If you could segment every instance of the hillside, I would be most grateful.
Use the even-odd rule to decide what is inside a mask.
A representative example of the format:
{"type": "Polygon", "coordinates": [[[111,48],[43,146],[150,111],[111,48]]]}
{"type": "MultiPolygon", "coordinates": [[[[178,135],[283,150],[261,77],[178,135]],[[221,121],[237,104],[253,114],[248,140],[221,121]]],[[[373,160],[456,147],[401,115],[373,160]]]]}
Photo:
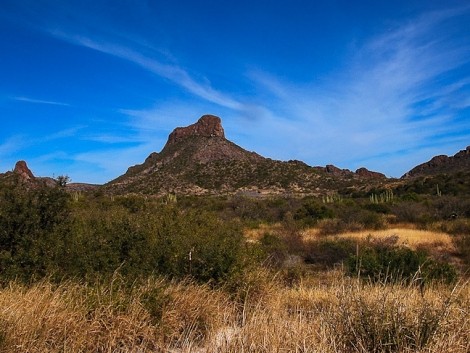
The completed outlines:
{"type": "Polygon", "coordinates": [[[459,172],[464,172],[470,170],[470,145],[465,150],[461,150],[453,156],[440,155],[434,157],[430,160],[415,167],[402,177],[405,178],[434,175],[439,174],[451,174],[459,172]]]}
{"type": "Polygon", "coordinates": [[[439,194],[460,196],[463,195],[470,195],[470,145],[466,149],[458,152],[453,156],[439,155],[434,157],[430,160],[415,167],[405,174],[401,179],[403,182],[401,189],[410,192],[421,194],[439,194]]]}
{"type": "Polygon", "coordinates": [[[320,194],[334,192],[340,189],[349,188],[353,190],[370,187],[384,181],[385,175],[361,168],[356,173],[331,166],[323,167],[311,167],[301,161],[278,161],[263,157],[254,152],[249,152],[225,138],[225,134],[219,117],[204,114],[196,123],[189,126],[176,128],[170,135],[166,144],[160,153],[152,152],[143,164],[130,167],[125,174],[108,183],[105,187],[108,191],[115,193],[126,193],[133,192],[149,194],[163,194],[172,192],[186,194],[224,194],[229,193],[274,194],[292,193],[307,194],[320,194]]]}

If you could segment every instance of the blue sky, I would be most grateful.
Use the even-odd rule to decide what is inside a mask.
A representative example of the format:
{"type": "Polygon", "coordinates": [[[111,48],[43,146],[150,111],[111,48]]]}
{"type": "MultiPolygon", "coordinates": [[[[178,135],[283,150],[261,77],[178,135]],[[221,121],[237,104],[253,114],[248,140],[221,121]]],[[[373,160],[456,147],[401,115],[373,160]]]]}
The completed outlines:
{"type": "Polygon", "coordinates": [[[25,159],[35,175],[46,176],[68,175],[75,182],[104,183],[124,173],[129,166],[141,163],[153,151],[161,151],[172,128],[189,125],[206,113],[221,116],[227,138],[244,148],[274,159],[303,161],[312,166],[330,164],[353,170],[363,166],[396,177],[437,154],[453,154],[470,144],[470,3],[466,1],[255,1],[239,1],[63,0],[1,0],[0,8],[0,172],[11,170],[17,160],[25,159]]]}

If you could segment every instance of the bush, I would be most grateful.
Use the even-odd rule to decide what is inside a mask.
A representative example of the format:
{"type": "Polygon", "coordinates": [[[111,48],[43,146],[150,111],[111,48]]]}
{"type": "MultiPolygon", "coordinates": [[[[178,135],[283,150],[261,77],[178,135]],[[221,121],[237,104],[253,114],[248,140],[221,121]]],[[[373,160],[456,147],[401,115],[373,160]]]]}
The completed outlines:
{"type": "Polygon", "coordinates": [[[89,213],[77,221],[73,241],[68,258],[73,259],[73,263],[64,259],[66,274],[91,278],[103,275],[110,275],[117,269],[125,276],[144,276],[155,273],[178,278],[190,276],[199,281],[221,281],[234,271],[238,271],[244,266],[243,249],[244,244],[241,230],[235,222],[222,222],[211,213],[190,211],[183,212],[176,207],[160,205],[158,209],[153,209],[151,213],[130,214],[125,210],[118,208],[110,211],[89,213]]]}
{"type": "Polygon", "coordinates": [[[339,238],[341,239],[323,239],[321,240],[308,242],[306,245],[305,262],[318,265],[325,267],[330,268],[337,264],[347,260],[356,252],[356,242],[351,239],[339,238]]]}
{"type": "Polygon", "coordinates": [[[17,278],[27,280],[33,277],[42,277],[53,271],[57,266],[57,259],[60,255],[65,240],[69,232],[70,211],[69,202],[69,196],[62,187],[39,187],[32,189],[28,189],[19,182],[0,189],[0,273],[4,279],[17,278]]]}
{"type": "Polygon", "coordinates": [[[458,254],[462,260],[463,262],[465,272],[466,271],[467,275],[470,274],[470,233],[465,233],[467,234],[461,234],[454,237],[453,241],[456,246],[458,250],[458,254]]]}
{"type": "Polygon", "coordinates": [[[316,224],[319,220],[327,218],[332,218],[334,215],[333,211],[326,206],[321,204],[315,200],[311,199],[307,199],[300,208],[297,209],[294,214],[294,219],[298,221],[302,221],[306,225],[310,226],[316,224]]]}
{"type": "Polygon", "coordinates": [[[361,291],[354,287],[344,288],[339,297],[338,309],[334,311],[329,323],[329,330],[335,343],[335,351],[348,352],[407,352],[436,351],[429,348],[447,318],[453,299],[451,294],[441,300],[431,300],[418,294],[413,294],[420,300],[410,299],[414,291],[410,288],[396,289],[392,292],[376,285],[368,286],[361,291]]]}
{"type": "Polygon", "coordinates": [[[261,257],[262,262],[267,265],[277,267],[281,265],[284,261],[288,254],[287,247],[284,241],[278,236],[271,233],[265,233],[259,240],[260,245],[261,257]]]}
{"type": "Polygon", "coordinates": [[[450,283],[455,282],[457,275],[456,271],[450,264],[438,262],[430,258],[427,253],[421,250],[414,250],[404,247],[394,245],[392,238],[389,242],[370,240],[358,247],[358,253],[352,256],[348,259],[346,268],[349,275],[358,275],[374,282],[393,283],[403,282],[408,283],[415,281],[421,284],[433,280],[440,280],[450,283]]]}

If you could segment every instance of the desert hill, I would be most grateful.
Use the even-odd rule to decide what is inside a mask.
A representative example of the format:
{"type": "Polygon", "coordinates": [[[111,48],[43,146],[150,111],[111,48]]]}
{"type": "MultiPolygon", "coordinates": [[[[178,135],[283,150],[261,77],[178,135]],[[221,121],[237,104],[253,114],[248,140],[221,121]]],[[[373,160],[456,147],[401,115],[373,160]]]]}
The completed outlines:
{"type": "Polygon", "coordinates": [[[247,151],[226,138],[220,118],[212,115],[204,115],[195,123],[186,127],[178,127],[169,136],[166,144],[160,153],[152,152],[143,164],[130,167],[125,174],[108,183],[105,187],[109,192],[120,193],[133,192],[151,194],[163,194],[171,192],[186,194],[209,194],[232,193],[279,194],[285,193],[318,194],[332,192],[339,188],[362,188],[377,184],[385,179],[385,175],[362,168],[355,172],[338,168],[331,165],[324,167],[311,167],[301,161],[278,161],[263,157],[256,153],[247,151]]]}
{"type": "Polygon", "coordinates": [[[453,156],[440,155],[434,157],[430,160],[415,167],[405,174],[402,178],[406,178],[440,174],[447,174],[452,173],[470,171],[470,145],[465,150],[461,150],[453,156]]]}
{"type": "Polygon", "coordinates": [[[405,183],[400,187],[408,192],[413,192],[419,194],[437,194],[461,196],[470,194],[470,145],[466,149],[458,152],[453,156],[439,155],[434,157],[428,161],[417,166],[412,169],[400,179],[405,183]]]}
{"type": "MultiPolygon", "coordinates": [[[[243,194],[250,195],[284,194],[295,195],[320,195],[364,193],[379,189],[395,189],[400,193],[430,194],[440,192],[457,195],[470,193],[470,146],[452,156],[439,155],[413,168],[399,180],[386,178],[384,174],[359,167],[355,172],[332,165],[312,167],[300,161],[280,161],[270,159],[244,149],[226,138],[221,119],[212,115],[204,115],[196,122],[186,127],[177,127],[171,132],[165,145],[160,152],[152,152],[143,163],[131,167],[122,175],[102,186],[79,183],[67,183],[67,189],[74,191],[88,191],[100,188],[107,193],[118,194],[138,193],[142,194],[161,195],[172,193],[191,195],[243,194]]],[[[0,175],[0,182],[16,179],[28,186],[46,185],[53,186],[57,184],[57,180],[51,178],[34,176],[25,161],[19,161],[13,170],[0,175]]]]}

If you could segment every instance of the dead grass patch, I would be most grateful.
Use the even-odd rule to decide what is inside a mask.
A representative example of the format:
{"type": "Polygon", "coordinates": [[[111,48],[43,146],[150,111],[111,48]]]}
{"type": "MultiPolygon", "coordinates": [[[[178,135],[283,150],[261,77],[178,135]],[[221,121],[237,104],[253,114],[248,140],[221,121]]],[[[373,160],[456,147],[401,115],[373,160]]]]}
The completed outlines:
{"type": "Polygon", "coordinates": [[[156,279],[130,287],[114,282],[95,287],[69,282],[54,286],[46,281],[28,287],[14,283],[0,290],[0,352],[238,352],[373,352],[413,351],[465,353],[470,350],[470,285],[463,282],[454,288],[441,285],[430,286],[424,293],[414,286],[369,284],[342,276],[338,270],[328,274],[328,281],[307,278],[294,286],[285,286],[273,276],[258,292],[246,287],[242,296],[236,297],[224,291],[186,281],[178,282],[156,279]]]}

